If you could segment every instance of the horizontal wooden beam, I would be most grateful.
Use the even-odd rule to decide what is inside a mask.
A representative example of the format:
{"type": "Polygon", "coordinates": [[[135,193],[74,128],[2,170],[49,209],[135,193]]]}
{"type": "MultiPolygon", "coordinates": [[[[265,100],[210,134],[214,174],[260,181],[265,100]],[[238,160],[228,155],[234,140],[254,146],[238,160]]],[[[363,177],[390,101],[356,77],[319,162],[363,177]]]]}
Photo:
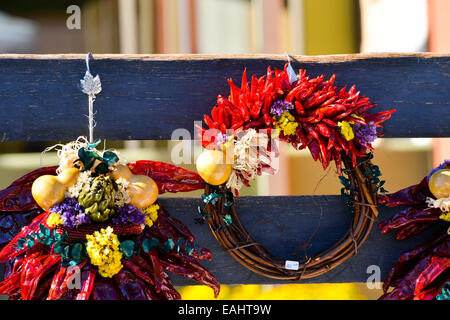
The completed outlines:
{"type": "MultiPolygon", "coordinates": [[[[340,196],[303,196],[269,197],[242,197],[237,199],[236,208],[242,223],[256,241],[264,245],[274,257],[282,259],[299,260],[327,249],[339,240],[346,232],[350,226],[352,218],[351,214],[340,196]]],[[[300,283],[332,283],[365,282],[369,276],[366,269],[372,265],[379,266],[381,281],[386,277],[402,252],[409,250],[433,236],[440,234],[447,228],[443,222],[410,240],[396,241],[393,234],[383,235],[375,226],[368,239],[359,250],[356,256],[351,258],[338,267],[319,277],[300,281],[300,283]]],[[[225,251],[218,245],[207,224],[198,224],[193,220],[199,217],[196,209],[198,205],[202,205],[201,199],[185,198],[161,198],[160,201],[172,216],[182,220],[194,234],[199,245],[212,250],[213,260],[200,262],[213,273],[222,284],[265,284],[288,283],[263,277],[250,271],[238,263],[225,251]]],[[[384,220],[401,209],[381,207],[379,221],[384,220]]],[[[196,283],[178,276],[170,275],[176,285],[191,285],[196,283]]]]}
{"type": "MultiPolygon", "coordinates": [[[[351,214],[340,196],[295,196],[273,197],[241,197],[236,199],[236,207],[241,221],[256,242],[263,244],[273,256],[280,259],[299,260],[313,255],[329,248],[343,236],[350,226],[352,218],[351,214]]],[[[336,283],[365,282],[369,276],[367,268],[374,265],[380,268],[380,280],[383,281],[403,251],[409,250],[425,241],[446,231],[446,223],[438,224],[410,240],[398,241],[394,239],[394,234],[383,235],[375,226],[368,239],[360,248],[357,254],[336,268],[319,277],[293,282],[288,282],[266,278],[250,271],[238,263],[224,250],[218,244],[206,223],[200,224],[194,220],[199,217],[196,207],[204,204],[200,198],[173,198],[163,197],[158,200],[172,216],[178,218],[189,228],[196,238],[198,245],[210,249],[213,257],[212,261],[201,261],[202,265],[212,272],[222,284],[262,284],[305,283],[336,283]]],[[[378,221],[383,221],[402,208],[380,207],[380,215],[378,221]]],[[[194,285],[198,283],[170,273],[169,274],[175,285],[194,285]]],[[[2,277],[3,265],[0,265],[0,281],[2,277]]]]}
{"type": "MultiPolygon", "coordinates": [[[[98,96],[95,104],[97,125],[95,132],[96,137],[112,140],[143,139],[170,139],[174,129],[185,128],[193,134],[195,120],[201,121],[204,113],[208,113],[214,105],[218,94],[228,95],[227,79],[232,78],[239,84],[243,69],[247,67],[247,74],[265,74],[267,66],[282,68],[286,60],[284,55],[95,55],[90,67],[93,74],[100,74],[103,90],[98,96]]],[[[386,137],[450,137],[449,109],[450,105],[450,54],[439,54],[419,53],[415,54],[384,54],[370,55],[364,54],[308,57],[295,55],[294,69],[305,68],[311,76],[337,74],[336,84],[340,87],[356,84],[358,90],[379,105],[375,110],[399,109],[386,124],[384,132],[386,137]]],[[[79,80],[85,75],[85,55],[63,55],[0,55],[0,141],[30,141],[71,140],[81,135],[87,135],[87,98],[80,90],[79,80]]]]}

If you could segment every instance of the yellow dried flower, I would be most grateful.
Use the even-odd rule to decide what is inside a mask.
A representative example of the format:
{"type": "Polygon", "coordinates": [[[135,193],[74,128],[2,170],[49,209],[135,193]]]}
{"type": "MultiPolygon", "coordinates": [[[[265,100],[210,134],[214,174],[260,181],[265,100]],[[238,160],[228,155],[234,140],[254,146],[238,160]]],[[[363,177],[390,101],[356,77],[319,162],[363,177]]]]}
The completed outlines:
{"type": "Polygon", "coordinates": [[[441,219],[445,221],[450,222],[450,212],[442,212],[442,214],[438,217],[441,219]]]}
{"type": "Polygon", "coordinates": [[[119,249],[120,243],[116,234],[113,233],[113,229],[109,226],[105,229],[101,229],[100,231],[96,231],[91,235],[86,235],[87,242],[86,245],[86,250],[90,258],[91,263],[97,267],[101,276],[106,277],[111,277],[118,273],[123,267],[121,263],[122,255],[119,249]]]}
{"type": "Polygon", "coordinates": [[[145,223],[148,227],[152,227],[154,222],[157,220],[158,216],[158,212],[159,208],[160,208],[158,204],[154,204],[142,210],[142,212],[146,215],[145,219],[145,223]]]}
{"type": "Polygon", "coordinates": [[[284,135],[292,135],[296,133],[296,129],[298,125],[298,124],[295,120],[294,116],[287,111],[285,111],[280,117],[280,118],[276,123],[276,128],[283,132],[284,135]]]}
{"type": "Polygon", "coordinates": [[[55,213],[51,213],[48,217],[46,223],[49,228],[54,228],[58,225],[63,223],[63,220],[59,214],[55,213]]]}
{"type": "Polygon", "coordinates": [[[337,123],[339,124],[338,125],[341,129],[341,133],[346,140],[348,141],[354,139],[354,133],[352,128],[350,124],[355,123],[352,121],[341,121],[337,123]]]}

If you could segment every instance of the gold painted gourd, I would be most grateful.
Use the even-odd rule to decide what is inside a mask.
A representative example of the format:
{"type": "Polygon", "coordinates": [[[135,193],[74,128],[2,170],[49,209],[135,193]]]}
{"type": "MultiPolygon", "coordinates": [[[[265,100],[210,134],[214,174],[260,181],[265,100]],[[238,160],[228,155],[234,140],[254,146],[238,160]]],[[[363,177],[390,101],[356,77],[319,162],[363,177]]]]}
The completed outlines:
{"type": "Polygon", "coordinates": [[[216,150],[204,150],[197,159],[196,166],[198,174],[209,184],[214,185],[218,185],[222,184],[226,182],[230,176],[232,171],[232,167],[230,163],[226,163],[225,155],[223,152],[216,150]]]}
{"type": "Polygon", "coordinates": [[[76,183],[77,180],[80,173],[79,169],[75,168],[68,168],[63,170],[60,174],[56,176],[52,175],[44,175],[39,177],[33,182],[31,191],[34,199],[37,203],[42,209],[47,210],[51,207],[63,201],[65,197],[65,193],[70,186],[76,183]]]}
{"type": "Polygon", "coordinates": [[[450,196],[450,169],[442,169],[437,171],[430,177],[429,182],[429,189],[430,191],[437,199],[442,198],[446,198],[450,196]]]}
{"type": "Polygon", "coordinates": [[[156,200],[159,194],[158,187],[155,181],[149,177],[144,175],[134,175],[129,168],[125,165],[117,165],[116,169],[113,171],[112,175],[115,180],[120,178],[128,182],[128,186],[127,190],[129,194],[130,198],[130,204],[138,208],[145,208],[153,204],[156,200]]]}

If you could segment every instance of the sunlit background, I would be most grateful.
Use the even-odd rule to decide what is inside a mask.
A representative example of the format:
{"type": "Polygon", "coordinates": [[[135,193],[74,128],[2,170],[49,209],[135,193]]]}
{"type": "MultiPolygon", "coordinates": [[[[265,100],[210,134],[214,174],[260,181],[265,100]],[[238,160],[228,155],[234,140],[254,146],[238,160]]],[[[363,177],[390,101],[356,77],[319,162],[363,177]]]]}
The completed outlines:
{"type": "MultiPolygon", "coordinates": [[[[425,51],[450,52],[450,1],[446,0],[211,0],[94,0],[76,1],[54,0],[14,0],[0,3],[0,52],[7,53],[118,53],[203,53],[207,54],[278,53],[288,52],[297,55],[341,54],[363,52],[410,52],[425,51]],[[70,14],[65,11],[73,3],[81,8],[81,28],[69,30],[65,24],[70,14]]],[[[435,165],[449,157],[449,139],[380,139],[376,145],[376,158],[386,181],[386,189],[392,191],[416,183],[435,165]]],[[[320,164],[314,162],[308,152],[296,152],[287,145],[282,145],[281,169],[275,176],[259,178],[244,194],[267,195],[335,194],[339,192],[338,180],[332,169],[325,176],[320,164]],[[306,166],[309,170],[295,170],[306,166]]],[[[252,285],[222,286],[220,299],[376,299],[380,294],[380,290],[369,290],[365,284],[292,284],[268,286],[252,285]]],[[[11,181],[40,165],[40,152],[52,143],[5,142],[0,144],[0,188],[6,187],[11,181]]],[[[107,146],[117,148],[126,160],[149,159],[171,162],[170,152],[173,141],[110,141],[107,146]]],[[[213,299],[212,290],[202,286],[179,287],[183,299],[213,299]]],[[[56,156],[50,153],[44,157],[42,165],[56,165],[56,156]]],[[[192,192],[191,196],[199,196],[201,192],[192,192]]]]}

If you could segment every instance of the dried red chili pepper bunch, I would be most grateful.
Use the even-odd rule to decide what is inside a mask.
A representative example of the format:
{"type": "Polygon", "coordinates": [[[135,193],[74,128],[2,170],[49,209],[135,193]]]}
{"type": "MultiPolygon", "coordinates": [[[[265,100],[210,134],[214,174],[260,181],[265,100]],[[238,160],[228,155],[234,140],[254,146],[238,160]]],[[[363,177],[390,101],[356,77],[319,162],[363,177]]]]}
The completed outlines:
{"type": "MultiPolygon", "coordinates": [[[[8,294],[10,299],[76,299],[80,300],[133,299],[163,299],[167,300],[180,299],[180,295],[173,286],[167,272],[175,273],[211,287],[217,297],[220,285],[213,275],[197,262],[203,259],[211,259],[211,252],[195,245],[195,238],[182,222],[170,216],[159,203],[158,216],[151,227],[147,226],[138,232],[124,226],[114,230],[120,230],[127,240],[120,243],[124,258],[121,259],[122,269],[112,277],[101,277],[97,268],[80,251],[76,252],[77,244],[68,247],[70,252],[56,253],[54,238],[63,241],[71,241],[81,235],[81,240],[92,228],[97,229],[94,224],[73,229],[66,240],[59,229],[52,229],[45,223],[51,212],[42,210],[34,200],[31,191],[32,184],[38,177],[48,174],[55,174],[57,167],[49,167],[36,170],[15,181],[0,193],[0,263],[5,263],[6,269],[4,276],[5,280],[0,283],[0,294],[8,294]],[[81,288],[74,288],[70,286],[76,271],[71,265],[76,265],[80,271],[81,288]],[[32,241],[24,246],[21,241],[32,241]],[[130,249],[130,239],[135,245],[130,249]],[[73,259],[67,264],[67,256],[73,259]],[[42,238],[36,238],[37,233],[42,238]]],[[[152,161],[137,161],[127,164],[133,174],[150,176],[156,182],[160,193],[197,190],[204,187],[204,182],[197,174],[167,163],[152,161]]]]}
{"type": "MultiPolygon", "coordinates": [[[[288,62],[282,70],[273,70],[268,67],[266,76],[258,77],[254,74],[249,83],[244,69],[240,89],[229,78],[230,92],[228,98],[218,95],[217,104],[211,111],[211,117],[205,114],[204,121],[210,129],[220,130],[223,135],[229,130],[265,129],[269,132],[276,128],[280,130],[280,140],[289,142],[297,149],[309,148],[314,160],[320,160],[325,170],[332,160],[336,163],[337,171],[341,175],[341,153],[351,158],[354,167],[372,148],[371,143],[378,136],[383,135],[375,129],[382,128],[381,123],[387,120],[395,110],[384,111],[372,115],[367,111],[377,105],[370,102],[369,98],[362,96],[355,86],[339,89],[334,85],[335,75],[326,81],[324,74],[312,79],[306,75],[306,70],[300,70],[297,76],[291,76],[294,72],[288,62]]],[[[216,134],[206,134],[206,129],[198,128],[202,145],[206,148],[215,148],[216,134]]]]}
{"type": "MultiPolygon", "coordinates": [[[[383,288],[384,293],[379,299],[388,300],[429,300],[439,298],[446,283],[450,282],[450,236],[447,231],[435,238],[403,254],[399,259],[384,282],[383,288]],[[392,291],[388,292],[390,287],[394,287],[392,291]]],[[[446,167],[450,168],[448,160],[434,170],[418,184],[398,191],[392,194],[378,196],[378,202],[390,207],[403,206],[409,206],[387,220],[380,223],[379,227],[382,233],[397,231],[396,240],[402,240],[411,238],[432,225],[439,223],[448,225],[446,216],[440,208],[430,207],[429,202],[436,198],[430,190],[430,178],[438,171],[446,167]]]]}

